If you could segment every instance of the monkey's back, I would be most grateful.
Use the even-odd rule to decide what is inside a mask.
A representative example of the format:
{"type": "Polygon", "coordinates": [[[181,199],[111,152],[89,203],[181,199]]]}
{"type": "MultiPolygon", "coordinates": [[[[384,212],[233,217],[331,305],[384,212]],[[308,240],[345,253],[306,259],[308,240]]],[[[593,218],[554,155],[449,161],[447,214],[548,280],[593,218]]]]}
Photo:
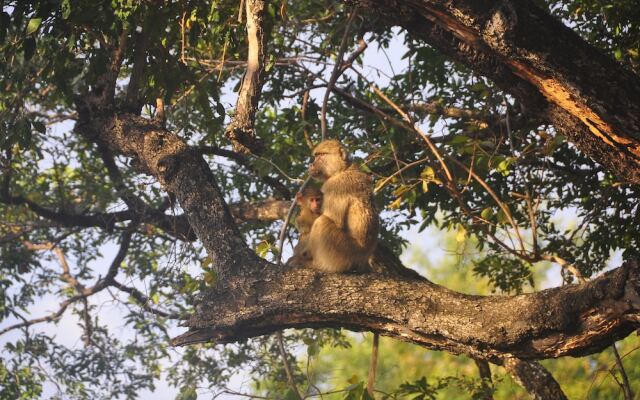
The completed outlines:
{"type": "Polygon", "coordinates": [[[370,177],[359,170],[356,166],[352,165],[347,169],[331,177],[323,184],[322,189],[324,200],[324,206],[323,213],[334,220],[341,227],[346,230],[354,241],[354,245],[359,247],[361,251],[368,255],[374,250],[379,230],[379,222],[378,215],[373,198],[372,183],[370,177]]]}

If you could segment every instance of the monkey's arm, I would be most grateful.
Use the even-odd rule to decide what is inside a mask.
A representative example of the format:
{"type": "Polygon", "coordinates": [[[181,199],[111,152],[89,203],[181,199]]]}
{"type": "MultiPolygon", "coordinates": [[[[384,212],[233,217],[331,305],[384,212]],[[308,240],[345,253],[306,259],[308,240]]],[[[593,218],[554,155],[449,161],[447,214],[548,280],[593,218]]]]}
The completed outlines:
{"type": "Polygon", "coordinates": [[[349,196],[343,195],[338,196],[333,196],[325,201],[325,205],[323,211],[323,215],[331,220],[338,229],[344,230],[348,225],[348,214],[350,206],[350,200],[349,196]]]}

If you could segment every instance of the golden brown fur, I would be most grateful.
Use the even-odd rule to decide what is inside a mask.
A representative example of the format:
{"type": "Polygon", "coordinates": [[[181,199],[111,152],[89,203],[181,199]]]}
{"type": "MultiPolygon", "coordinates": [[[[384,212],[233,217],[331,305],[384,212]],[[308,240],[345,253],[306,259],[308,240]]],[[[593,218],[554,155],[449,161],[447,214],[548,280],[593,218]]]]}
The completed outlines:
{"type": "Polygon", "coordinates": [[[309,237],[309,247],[312,258],[311,267],[321,271],[339,273],[358,268],[367,268],[369,259],[376,247],[379,224],[378,217],[373,198],[371,178],[351,163],[345,148],[336,140],[329,140],[320,143],[314,150],[315,159],[309,171],[314,178],[324,181],[322,188],[323,198],[323,214],[314,221],[309,237]]]}
{"type": "Polygon", "coordinates": [[[296,266],[302,266],[309,263],[312,258],[308,249],[308,244],[309,236],[313,223],[322,214],[322,202],[323,198],[320,189],[314,187],[310,187],[305,189],[302,193],[299,192],[296,196],[296,202],[301,210],[296,218],[296,227],[299,233],[299,239],[293,251],[293,255],[286,264],[296,266]]]}

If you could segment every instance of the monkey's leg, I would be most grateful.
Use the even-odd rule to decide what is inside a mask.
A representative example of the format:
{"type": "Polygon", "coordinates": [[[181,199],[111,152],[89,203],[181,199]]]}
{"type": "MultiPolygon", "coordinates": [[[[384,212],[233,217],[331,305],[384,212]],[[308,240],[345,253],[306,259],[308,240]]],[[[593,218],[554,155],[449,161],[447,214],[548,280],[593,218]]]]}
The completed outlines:
{"type": "Polygon", "coordinates": [[[310,232],[309,247],[313,261],[311,267],[324,272],[338,273],[345,272],[352,268],[358,257],[354,257],[354,251],[357,252],[353,245],[352,239],[348,236],[347,232],[337,227],[333,220],[322,214],[314,223],[310,232]]]}
{"type": "Polygon", "coordinates": [[[299,242],[296,245],[293,250],[293,254],[287,261],[285,265],[292,267],[303,267],[311,263],[311,256],[310,252],[308,248],[308,233],[305,238],[301,238],[299,242]]]}

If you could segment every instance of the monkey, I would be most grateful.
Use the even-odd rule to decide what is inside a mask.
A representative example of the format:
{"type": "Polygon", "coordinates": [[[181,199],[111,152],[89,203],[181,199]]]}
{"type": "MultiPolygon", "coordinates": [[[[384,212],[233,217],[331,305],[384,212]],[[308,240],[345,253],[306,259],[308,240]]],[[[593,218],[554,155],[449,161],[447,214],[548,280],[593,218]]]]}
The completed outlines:
{"type": "Polygon", "coordinates": [[[323,182],[321,189],[323,196],[322,214],[314,221],[310,231],[308,245],[312,260],[309,266],[322,272],[343,273],[352,270],[369,270],[369,260],[376,246],[379,227],[378,213],[373,200],[372,182],[368,175],[360,171],[358,167],[352,163],[345,147],[337,140],[325,140],[317,145],[313,151],[314,160],[309,169],[311,176],[315,179],[323,182]]]}
{"type": "Polygon", "coordinates": [[[293,250],[293,256],[287,261],[287,265],[298,266],[303,265],[311,259],[310,253],[308,250],[308,241],[311,228],[314,222],[322,214],[322,192],[317,187],[306,187],[303,191],[296,194],[295,200],[300,209],[295,221],[296,227],[299,233],[299,240],[293,250]]]}

